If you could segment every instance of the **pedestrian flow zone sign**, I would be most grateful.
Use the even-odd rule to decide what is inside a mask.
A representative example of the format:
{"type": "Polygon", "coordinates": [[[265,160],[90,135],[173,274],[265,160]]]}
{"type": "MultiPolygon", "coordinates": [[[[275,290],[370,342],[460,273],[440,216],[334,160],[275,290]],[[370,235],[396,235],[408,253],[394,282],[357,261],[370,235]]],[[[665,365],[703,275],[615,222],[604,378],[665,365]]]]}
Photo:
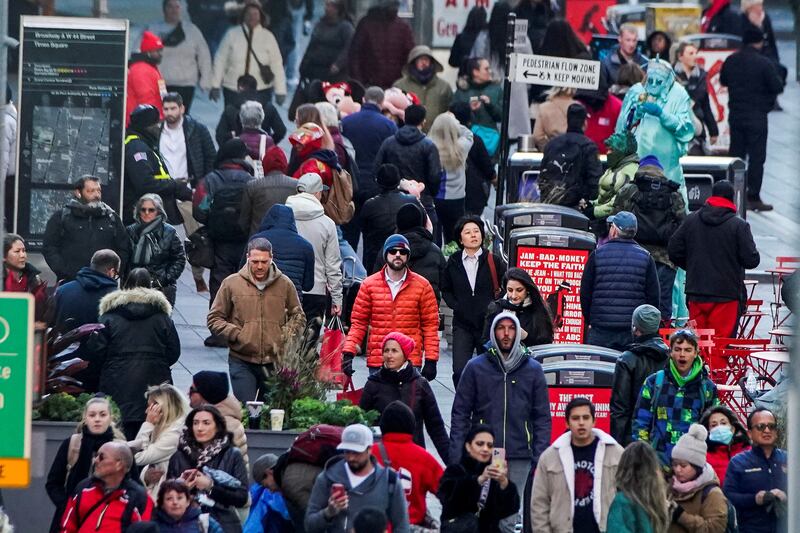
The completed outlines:
{"type": "Polygon", "coordinates": [[[598,89],[600,76],[600,62],[596,61],[528,54],[513,54],[512,60],[511,81],[529,84],[592,90],[598,89]]]}
{"type": "Polygon", "coordinates": [[[24,293],[0,293],[0,429],[2,433],[0,440],[0,488],[27,488],[30,480],[30,443],[31,421],[33,350],[34,300],[31,295],[24,293]]]}

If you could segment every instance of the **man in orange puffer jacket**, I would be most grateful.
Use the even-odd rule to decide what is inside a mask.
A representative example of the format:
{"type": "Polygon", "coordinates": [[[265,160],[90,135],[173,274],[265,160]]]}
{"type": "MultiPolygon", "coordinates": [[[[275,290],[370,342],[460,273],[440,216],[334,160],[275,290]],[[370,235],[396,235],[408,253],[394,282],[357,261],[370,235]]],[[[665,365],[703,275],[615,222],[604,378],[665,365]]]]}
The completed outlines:
{"type": "Polygon", "coordinates": [[[436,378],[436,365],[439,358],[438,326],[439,322],[438,304],[431,284],[424,278],[407,268],[410,252],[409,241],[403,235],[395,234],[387,238],[382,249],[386,264],[382,269],[364,280],[356,297],[351,316],[351,325],[343,350],[342,371],[349,376],[353,375],[352,361],[369,328],[369,336],[367,350],[367,365],[371,373],[378,371],[383,364],[381,349],[383,337],[393,331],[400,331],[415,340],[415,348],[408,359],[417,368],[422,367],[423,351],[425,363],[421,373],[429,382],[436,378]]]}

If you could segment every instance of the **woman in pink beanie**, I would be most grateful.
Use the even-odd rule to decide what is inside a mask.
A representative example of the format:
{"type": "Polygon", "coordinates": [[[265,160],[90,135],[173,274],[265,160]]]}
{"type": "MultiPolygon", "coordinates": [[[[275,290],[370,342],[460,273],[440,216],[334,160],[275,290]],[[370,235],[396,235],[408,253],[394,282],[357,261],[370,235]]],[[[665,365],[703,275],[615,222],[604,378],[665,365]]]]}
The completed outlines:
{"type": "Polygon", "coordinates": [[[370,375],[363,391],[360,407],[366,410],[374,409],[382,413],[391,402],[398,400],[409,406],[415,415],[416,423],[413,439],[416,444],[425,447],[423,424],[426,428],[442,460],[447,464],[449,457],[448,452],[449,440],[440,411],[430,384],[411,363],[408,358],[415,348],[415,341],[405,334],[398,332],[390,332],[384,336],[382,343],[383,365],[370,375]]]}

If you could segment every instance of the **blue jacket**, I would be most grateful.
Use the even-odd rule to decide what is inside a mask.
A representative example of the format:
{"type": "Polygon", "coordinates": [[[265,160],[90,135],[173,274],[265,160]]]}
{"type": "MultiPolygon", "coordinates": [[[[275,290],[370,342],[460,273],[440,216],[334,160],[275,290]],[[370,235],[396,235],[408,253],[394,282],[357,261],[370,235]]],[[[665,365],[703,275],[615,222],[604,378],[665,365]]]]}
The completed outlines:
{"type": "Polygon", "coordinates": [[[617,238],[609,241],[591,253],[585,266],[582,278],[580,295],[582,314],[590,326],[612,329],[630,329],[633,311],[642,304],[649,304],[658,307],[660,299],[659,283],[655,263],[649,252],[630,239],[617,238]]]}
{"type": "Polygon", "coordinates": [[[98,306],[102,297],[118,288],[117,281],[88,267],[83,267],[78,272],[74,280],[59,286],[55,293],[56,309],[55,323],[58,331],[62,331],[62,328],[72,329],[85,324],[98,323],[98,306]],[[65,323],[72,318],[69,324],[65,323]]]}
{"type": "Polygon", "coordinates": [[[156,509],[153,514],[152,522],[156,524],[160,533],[224,533],[223,529],[215,519],[207,515],[201,519],[202,512],[200,508],[196,507],[190,507],[180,519],[176,520],[171,517],[161,509],[156,509]],[[202,528],[201,524],[206,518],[208,521],[208,526],[207,530],[202,528]]]}
{"type": "Polygon", "coordinates": [[[394,135],[397,130],[396,124],[382,114],[376,105],[371,103],[365,103],[359,112],[347,116],[342,119],[341,133],[352,143],[356,153],[356,163],[359,170],[357,195],[362,203],[366,200],[379,193],[380,189],[374,179],[373,164],[376,156],[384,140],[394,135]]]}
{"type": "Polygon", "coordinates": [[[243,526],[243,533],[283,533],[294,529],[289,527],[290,519],[284,499],[280,493],[274,493],[257,483],[253,483],[250,487],[250,495],[252,503],[249,515],[243,526]]]}
{"type": "MultiPolygon", "coordinates": [[[[490,332],[491,346],[487,352],[470,360],[467,364],[459,381],[451,412],[450,463],[455,465],[460,461],[464,447],[464,439],[470,427],[478,422],[490,425],[495,430],[495,446],[505,448],[506,459],[530,459],[535,466],[540,455],[550,444],[551,420],[548,390],[542,366],[529,355],[526,347],[520,347],[518,335],[510,355],[503,363],[497,350],[492,326],[490,332]]],[[[502,312],[496,316],[493,325],[505,318],[517,319],[512,313],[502,312]]]]}
{"type": "Polygon", "coordinates": [[[281,204],[274,204],[269,210],[264,217],[257,233],[252,236],[250,240],[257,238],[266,238],[273,245],[273,259],[278,269],[293,282],[299,293],[310,291],[314,285],[314,272],[315,256],[312,244],[298,233],[293,210],[285,205],[281,204]]]}
{"type": "Polygon", "coordinates": [[[785,450],[775,449],[768,460],[760,447],[754,446],[751,450],[742,452],[731,458],[725,478],[724,493],[736,509],[739,529],[742,533],[775,533],[786,530],[783,523],[783,528],[779,527],[779,520],[773,511],[768,511],[765,506],[758,506],[755,502],[755,495],[762,490],[768,491],[775,488],[787,492],[787,454],[785,450]]]}

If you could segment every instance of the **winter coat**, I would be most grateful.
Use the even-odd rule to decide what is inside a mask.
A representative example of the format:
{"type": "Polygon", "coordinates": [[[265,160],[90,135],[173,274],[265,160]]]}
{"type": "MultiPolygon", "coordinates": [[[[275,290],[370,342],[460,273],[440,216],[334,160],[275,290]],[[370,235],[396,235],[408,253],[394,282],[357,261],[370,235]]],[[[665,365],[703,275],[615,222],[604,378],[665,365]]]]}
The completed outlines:
{"type": "Polygon", "coordinates": [[[703,367],[702,360],[698,355],[683,387],[679,384],[674,375],[676,371],[670,361],[666,370],[661,370],[647,377],[640,392],[635,409],[635,417],[632,424],[632,438],[650,443],[658,454],[663,464],[668,465],[672,450],[680,437],[688,432],[690,425],[698,421],[707,408],[719,404],[716,385],[709,379],[707,370],[703,367]],[[659,379],[662,383],[660,393],[656,392],[659,379]]]}
{"type": "Polygon", "coordinates": [[[137,106],[147,104],[154,106],[159,112],[160,118],[163,119],[162,98],[166,93],[166,84],[157,66],[151,63],[144,54],[137,53],[132,55],[127,72],[127,91],[125,115],[126,127],[130,121],[130,114],[137,106]]]}
{"type": "Polygon", "coordinates": [[[722,86],[727,87],[729,96],[728,105],[731,119],[754,117],[765,117],[767,113],[773,109],[777,95],[783,91],[783,83],[773,62],[751,46],[745,46],[740,50],[735,52],[726,58],[721,70],[719,79],[722,86]]]}
{"type": "Polygon", "coordinates": [[[101,300],[99,310],[100,314],[99,321],[105,328],[93,334],[87,342],[86,351],[91,354],[91,362],[100,366],[99,390],[111,396],[120,408],[122,422],[144,422],[146,403],[144,394],[148,386],[160,384],[166,382],[172,383],[170,367],[177,362],[181,350],[180,341],[171,316],[172,309],[164,294],[154,289],[136,288],[110,293],[101,300]]]}
{"type": "Polygon", "coordinates": [[[153,517],[152,522],[158,526],[159,533],[224,533],[223,529],[217,521],[209,515],[201,516],[204,514],[200,508],[196,507],[189,507],[181,518],[174,519],[161,509],[157,509],[153,517]],[[207,529],[201,529],[201,524],[207,521],[207,529]]]}
{"type": "Polygon", "coordinates": [[[473,144],[468,155],[466,167],[466,190],[465,207],[467,213],[481,214],[488,203],[489,194],[491,190],[491,181],[496,175],[494,164],[484,142],[479,135],[474,135],[473,144]]]}
{"type": "Polygon", "coordinates": [[[759,27],[750,21],[747,12],[740,15],[742,23],[742,36],[748,27],[755,28],[762,32],[764,38],[763,42],[764,44],[760,52],[761,55],[771,60],[779,72],[783,84],[785,84],[787,73],[787,68],[780,63],[779,54],[772,22],[768,12],[764,9],[764,17],[759,27]]]}
{"type": "MultiPolygon", "coordinates": [[[[543,452],[536,467],[534,477],[530,512],[533,531],[545,533],[572,533],[573,527],[575,492],[575,464],[571,442],[571,432],[567,431],[554,441],[552,445],[543,452]]],[[[593,499],[593,514],[600,531],[607,531],[606,523],[609,509],[616,494],[616,472],[623,449],[612,437],[598,428],[592,430],[597,442],[594,458],[592,495],[593,499]]]]}
{"type": "Polygon", "coordinates": [[[744,284],[745,270],[759,266],[760,257],[748,223],[738,216],[734,204],[728,200],[718,197],[710,197],[702,208],[690,214],[670,239],[668,247],[669,258],[677,266],[686,270],[686,300],[705,302],[737,301],[744,303],[747,295],[744,284]]]}
{"type": "Polygon", "coordinates": [[[271,147],[275,146],[275,142],[267,132],[260,128],[242,128],[237,136],[247,147],[251,158],[257,161],[261,161],[266,153],[271,147]]]}
{"type": "MultiPolygon", "coordinates": [[[[479,463],[465,452],[459,463],[452,464],[446,468],[441,479],[437,496],[442,504],[442,523],[465,514],[477,512],[482,486],[478,483],[478,479],[489,463],[479,463]]],[[[503,519],[517,513],[520,507],[520,499],[515,485],[510,479],[505,489],[501,488],[498,482],[491,480],[487,497],[483,508],[478,517],[479,528],[477,533],[500,533],[499,522],[503,519]]]]}
{"type": "Polygon", "coordinates": [[[466,162],[468,155],[473,143],[474,135],[470,129],[462,125],[459,125],[459,136],[455,142],[464,156],[457,168],[447,169],[442,165],[442,178],[439,190],[434,196],[440,200],[463,200],[466,195],[466,162]]]}
{"type": "Polygon", "coordinates": [[[471,32],[463,31],[456,35],[450,50],[450,54],[448,60],[448,64],[456,69],[460,70],[467,59],[471,57],[474,44],[479,32],[471,32]]]}
{"type": "MultiPolygon", "coordinates": [[[[202,512],[208,512],[219,524],[225,533],[241,533],[242,526],[235,509],[245,507],[249,499],[248,486],[248,472],[240,452],[229,441],[221,451],[205,464],[208,468],[221,470],[237,479],[241,483],[237,488],[230,487],[217,483],[213,485],[208,495],[215,503],[213,507],[201,506],[202,512]]],[[[179,478],[184,471],[196,468],[196,462],[180,446],[170,460],[167,475],[167,479],[179,478]]]]}
{"type": "Polygon", "coordinates": [[[207,318],[208,329],[214,334],[224,337],[229,345],[229,355],[249,363],[262,364],[279,362],[288,339],[300,333],[305,325],[305,316],[302,311],[294,284],[272,263],[264,290],[259,290],[246,264],[238,273],[227,277],[223,282],[212,305],[207,318]]]}
{"type": "Polygon", "coordinates": [[[40,271],[30,263],[26,263],[20,274],[19,278],[9,270],[5,262],[2,267],[3,272],[4,292],[22,292],[30,294],[34,299],[35,309],[34,316],[34,320],[45,322],[49,320],[50,315],[49,311],[50,303],[47,288],[47,282],[42,279],[40,271]]]}
{"type": "Polygon", "coordinates": [[[439,323],[438,307],[435,294],[429,282],[422,276],[408,269],[406,273],[406,278],[394,300],[385,278],[387,266],[366,278],[362,283],[355,300],[351,316],[351,326],[344,345],[343,352],[356,354],[364,338],[369,333],[367,345],[367,367],[379,367],[383,364],[382,353],[382,342],[385,335],[396,330],[411,337],[415,342],[415,348],[408,358],[414,366],[422,366],[423,354],[426,360],[438,361],[439,357],[438,327],[439,323]]]}
{"type": "MultiPolygon", "coordinates": [[[[212,87],[212,60],[208,45],[200,29],[194,24],[183,18],[180,22],[180,29],[184,35],[184,39],[174,46],[165,46],[162,51],[162,59],[158,66],[167,86],[190,87],[194,88],[198,84],[203,91],[209,91],[212,87]]],[[[161,21],[150,25],[148,30],[164,39],[170,34],[178,29],[176,25],[161,21]]]]}
{"type": "Polygon", "coordinates": [[[442,460],[447,464],[449,440],[435,396],[427,379],[421,376],[418,370],[413,365],[409,364],[399,371],[393,371],[383,367],[377,372],[369,376],[363,390],[359,406],[366,411],[374,409],[381,413],[393,401],[400,400],[412,410],[415,416],[416,426],[413,438],[415,443],[420,446],[425,447],[425,439],[423,431],[423,422],[442,460]]]}
{"type": "Polygon", "coordinates": [[[304,238],[312,244],[315,256],[314,277],[314,286],[307,294],[324,295],[329,291],[334,305],[341,306],[343,299],[342,285],[341,254],[338,242],[338,236],[336,225],[329,217],[324,214],[324,208],[318,199],[309,193],[299,193],[288,198],[285,205],[293,210],[298,232],[304,238]]]}
{"type": "Polygon", "coordinates": [[[264,217],[258,232],[252,235],[251,240],[258,238],[266,238],[273,245],[273,261],[283,274],[287,276],[294,284],[298,293],[312,290],[314,283],[315,259],[314,248],[311,243],[299,234],[295,222],[294,214],[291,208],[281,204],[274,204],[264,217]]]}
{"type": "Polygon", "coordinates": [[[4,125],[5,132],[0,141],[0,154],[5,154],[5,158],[1,157],[5,166],[0,167],[0,179],[4,179],[8,176],[14,176],[16,173],[16,150],[17,128],[17,111],[12,102],[8,102],[0,111],[5,114],[4,125]]]}
{"type": "Polygon", "coordinates": [[[520,306],[515,305],[503,297],[491,302],[486,309],[482,338],[485,343],[490,337],[490,329],[495,317],[502,312],[510,312],[516,315],[519,321],[521,329],[527,333],[526,337],[521,340],[522,345],[527,347],[552,343],[554,338],[554,330],[549,310],[536,289],[538,293],[534,293],[529,303],[527,300],[520,306]]]}
{"type": "Polygon", "coordinates": [[[287,465],[282,475],[281,492],[293,522],[298,533],[304,533],[303,525],[308,504],[316,479],[323,469],[318,466],[305,463],[295,462],[287,465]]]}
{"type": "Polygon", "coordinates": [[[534,126],[533,134],[536,147],[542,152],[548,142],[559,135],[566,133],[567,129],[567,110],[569,106],[577,102],[572,97],[565,95],[561,95],[550,98],[539,105],[539,111],[534,126]]]}
{"type": "Polygon", "coordinates": [[[426,110],[426,132],[430,127],[437,116],[447,111],[452,100],[453,92],[449,83],[436,74],[425,84],[421,83],[408,72],[408,63],[403,69],[403,77],[395,81],[393,85],[405,92],[413,92],[420,100],[420,105],[424,106],[426,110]]]}
{"type": "MultiPolygon", "coordinates": [[[[186,262],[184,246],[174,227],[162,221],[160,228],[149,234],[155,238],[156,250],[148,264],[139,264],[134,261],[132,252],[130,263],[128,265],[128,271],[141,267],[146,268],[153,278],[154,285],[162,289],[171,289],[173,300],[178,278],[183,273],[186,262]]],[[[142,231],[146,225],[140,221],[127,227],[127,231],[132,243],[132,250],[134,250],[141,237],[142,231]]]]}
{"type": "MultiPolygon", "coordinates": [[[[435,495],[439,487],[443,469],[437,460],[421,445],[412,441],[412,436],[404,433],[386,433],[381,436],[381,443],[390,462],[390,466],[404,478],[410,476],[411,490],[406,496],[408,503],[409,520],[410,524],[422,524],[426,515],[426,497],[428,493],[435,495]]],[[[381,465],[385,466],[380,442],[372,446],[372,454],[381,465]]]]}
{"type": "Polygon", "coordinates": [[[708,451],[707,452],[707,462],[713,467],[721,486],[724,485],[727,470],[731,459],[738,454],[751,449],[746,433],[736,433],[729,445],[707,440],[708,451]]]}
{"type": "MultiPolygon", "coordinates": [[[[501,360],[492,329],[491,336],[491,348],[483,354],[470,360],[463,371],[456,392],[451,412],[450,464],[458,462],[464,452],[465,435],[474,424],[483,423],[490,425],[495,430],[495,446],[505,448],[507,459],[529,459],[535,465],[540,455],[550,443],[551,421],[547,388],[542,366],[530,356],[526,348],[520,346],[519,334],[507,359],[501,360]]],[[[498,317],[511,318],[516,322],[514,316],[504,312],[498,317]]]]}
{"type": "Polygon", "coordinates": [[[596,199],[592,201],[593,215],[595,219],[605,219],[610,216],[615,212],[615,202],[618,192],[628,184],[633,182],[636,173],[639,167],[639,160],[638,155],[634,153],[623,158],[614,169],[608,168],[601,176],[598,183],[598,194],[596,199]]]}
{"type": "MultiPolygon", "coordinates": [[[[604,141],[614,133],[616,124],[622,108],[622,100],[610,93],[599,105],[593,106],[584,103],[589,113],[584,133],[587,137],[595,143],[599,154],[606,154],[608,149],[604,141]]],[[[584,98],[582,102],[589,102],[590,98],[584,98]]]]}
{"type": "Polygon", "coordinates": [[[376,262],[382,254],[383,245],[386,239],[396,231],[396,216],[401,207],[407,204],[414,204],[418,202],[413,196],[396,188],[389,190],[384,190],[379,194],[367,200],[360,209],[359,218],[364,236],[363,251],[363,262],[367,267],[370,274],[377,270],[376,262]]]}
{"type": "Polygon", "coordinates": [[[470,286],[466,271],[463,265],[463,250],[459,249],[448,258],[441,279],[441,285],[442,295],[449,308],[453,311],[453,323],[464,329],[475,331],[483,329],[488,307],[501,287],[506,268],[506,264],[500,257],[483,247],[482,252],[478,259],[478,266],[474,291],[470,286]],[[488,262],[491,253],[497,275],[497,287],[494,286],[490,267],[488,262]]]}
{"type": "Polygon", "coordinates": [[[130,242],[125,227],[117,214],[107,205],[102,202],[96,205],[84,204],[73,198],[63,208],[56,211],[47,222],[43,240],[43,254],[46,262],[60,280],[72,280],[81,268],[89,265],[94,252],[101,249],[110,249],[116,252],[121,260],[121,270],[126,267],[130,252],[130,242]]]}
{"type": "MultiPolygon", "coordinates": [[[[618,76],[619,68],[623,65],[623,60],[619,51],[619,45],[617,45],[612,48],[601,62],[601,67],[605,72],[609,84],[614,84],[618,82],[618,76]]],[[[646,57],[637,51],[634,54],[632,61],[644,68],[648,61],[646,57]]]]}
{"type": "Polygon", "coordinates": [[[102,481],[92,476],[82,481],[75,489],[75,495],[68,502],[61,524],[61,533],[86,533],[90,532],[111,533],[116,533],[127,530],[129,524],[150,520],[153,509],[153,502],[138,483],[127,477],[123,481],[121,486],[107,495],[102,481]],[[129,505],[133,505],[128,524],[123,524],[123,518],[129,505]],[[96,505],[107,497],[107,503],[102,505],[96,505]]]}
{"type": "MultiPolygon", "coordinates": [[[[437,304],[440,300],[440,291],[441,277],[446,263],[441,250],[433,241],[432,234],[426,229],[422,227],[416,227],[401,233],[410,242],[411,252],[409,258],[408,267],[428,281],[433,289],[437,304]]],[[[375,264],[375,273],[385,266],[385,258],[382,254],[382,243],[375,264]]]]}
{"type": "Polygon", "coordinates": [[[771,456],[767,458],[762,448],[755,446],[750,450],[740,453],[731,459],[727,472],[724,487],[725,494],[736,509],[740,531],[750,533],[775,533],[786,530],[785,518],[778,518],[773,507],[760,506],[755,503],[755,495],[762,490],[769,491],[776,488],[787,493],[788,479],[788,460],[786,451],[778,448],[773,450],[771,456]]]}
{"type": "Polygon", "coordinates": [[[620,355],[616,361],[611,391],[610,408],[610,433],[615,440],[626,447],[632,441],[632,421],[635,415],[635,407],[642,387],[647,377],[662,369],[666,368],[669,357],[669,348],[658,333],[650,335],[641,336],[620,355]]]}
{"type": "Polygon", "coordinates": [[[162,199],[169,223],[176,225],[182,224],[183,220],[177,207],[176,198],[180,194],[182,200],[189,200],[185,194],[191,195],[190,190],[179,187],[177,182],[170,176],[167,165],[163,157],[158,151],[158,141],[154,139],[148,134],[128,129],[125,139],[125,178],[124,185],[122,218],[125,224],[132,224],[134,220],[133,216],[134,206],[141,196],[147,193],[158,194],[162,199]]]}
{"type": "Polygon", "coordinates": [[[488,104],[481,101],[482,105],[475,111],[472,112],[472,124],[482,125],[497,130],[497,123],[501,122],[503,105],[503,90],[501,84],[496,83],[491,81],[483,84],[477,84],[469,80],[465,88],[459,86],[452,98],[452,103],[461,102],[468,103],[472,97],[488,96],[490,100],[488,104]]]}
{"type": "Polygon", "coordinates": [[[273,205],[285,203],[289,196],[296,194],[297,180],[277,172],[271,172],[266,175],[252,180],[248,182],[243,193],[242,206],[239,222],[241,227],[251,236],[259,231],[265,217],[273,205]]]}
{"type": "Polygon", "coordinates": [[[217,193],[225,189],[233,188],[241,190],[243,200],[245,187],[253,181],[252,166],[244,160],[233,159],[220,163],[217,168],[204,177],[198,184],[192,197],[193,211],[194,218],[200,223],[207,224],[211,207],[217,193]]]}
{"type": "Polygon", "coordinates": [[[241,403],[231,393],[221,402],[214,405],[224,417],[226,424],[226,429],[232,439],[233,446],[237,448],[241,454],[246,467],[249,472],[249,461],[247,440],[247,436],[243,425],[241,421],[241,403]]]}
{"type": "Polygon", "coordinates": [[[376,175],[381,165],[389,163],[396,165],[400,171],[403,178],[418,181],[426,185],[421,197],[423,205],[432,205],[432,198],[438,193],[441,181],[441,167],[438,150],[432,141],[428,138],[415,126],[405,125],[399,129],[395,135],[386,139],[381,146],[375,158],[372,172],[376,175]]]}
{"type": "Polygon", "coordinates": [[[558,136],[549,141],[543,153],[541,168],[545,168],[551,160],[557,161],[560,154],[566,152],[573,145],[578,147],[580,151],[580,162],[576,161],[575,165],[580,165],[577,173],[570,172],[564,177],[565,195],[559,204],[570,207],[577,207],[581,199],[591,200],[597,196],[599,179],[603,172],[602,166],[599,160],[597,146],[589,137],[578,131],[570,131],[558,136]]]}
{"type": "Polygon", "coordinates": [[[653,527],[644,509],[640,506],[630,500],[622,491],[618,491],[609,509],[606,525],[606,531],[616,533],[654,533],[653,527]]]}
{"type": "Polygon", "coordinates": [[[630,329],[633,311],[640,305],[649,304],[658,307],[660,298],[659,285],[655,264],[649,252],[630,239],[617,238],[609,241],[592,252],[587,260],[582,277],[580,295],[582,313],[589,326],[612,329],[630,329]]]}
{"type": "Polygon", "coordinates": [[[250,487],[250,498],[253,504],[246,520],[243,525],[243,533],[285,533],[294,532],[284,500],[280,492],[273,492],[258,483],[252,483],[250,487]]]}
{"type": "Polygon", "coordinates": [[[672,521],[668,529],[668,533],[725,533],[727,524],[728,510],[727,500],[710,465],[706,464],[699,478],[695,480],[698,486],[685,493],[680,493],[673,487],[671,491],[671,498],[678,506],[678,510],[674,511],[672,521]]]}
{"type": "Polygon", "coordinates": [[[301,78],[309,80],[338,81],[347,79],[348,54],[355,29],[352,22],[346,19],[336,19],[330,20],[326,17],[322,17],[312,31],[306,51],[299,65],[299,71],[301,78]],[[334,74],[330,68],[335,65],[339,71],[334,74]]]}
{"type": "Polygon", "coordinates": [[[260,102],[265,113],[261,127],[272,139],[274,143],[278,143],[285,137],[287,129],[274,105],[260,93],[253,92],[236,93],[232,101],[227,102],[223,112],[220,116],[215,132],[215,138],[218,145],[222,145],[226,141],[238,136],[242,130],[242,126],[239,116],[241,104],[250,100],[260,102]]]}
{"type": "Polygon", "coordinates": [[[190,180],[195,184],[203,177],[213,170],[216,154],[216,150],[208,128],[189,115],[184,115],[182,124],[186,146],[187,166],[190,180]]]}
{"type": "Polygon", "coordinates": [[[352,488],[345,467],[345,462],[342,456],[336,456],[329,460],[324,469],[318,476],[314,484],[305,517],[305,529],[307,533],[346,533],[352,525],[353,520],[360,510],[366,507],[375,507],[384,511],[392,528],[393,533],[409,533],[409,522],[406,498],[398,474],[379,465],[375,457],[369,456],[375,470],[357,487],[352,488]],[[335,482],[344,485],[349,501],[348,508],[332,519],[327,519],[324,514],[331,492],[331,487],[335,482]],[[391,475],[395,481],[389,480],[391,475]]]}
{"type": "Polygon", "coordinates": [[[56,309],[55,314],[55,329],[62,332],[87,324],[98,322],[98,309],[99,303],[103,296],[118,289],[118,282],[111,278],[88,267],[83,267],[78,272],[74,280],[61,285],[56,289],[55,298],[56,309]]]}
{"type": "Polygon", "coordinates": [[[695,66],[691,72],[687,73],[681,63],[677,62],[674,68],[676,75],[676,81],[683,84],[693,103],[693,111],[695,115],[705,127],[710,137],[715,137],[719,135],[719,129],[711,107],[707,84],[707,72],[698,66],[695,66]]]}
{"type": "Polygon", "coordinates": [[[386,139],[393,136],[397,131],[397,127],[393,121],[382,115],[380,109],[374,104],[368,102],[363,104],[359,112],[344,117],[341,122],[341,133],[352,142],[356,155],[356,162],[359,169],[358,184],[358,191],[355,195],[356,199],[362,203],[368,199],[380,193],[380,189],[374,179],[373,165],[377,155],[386,139]]]}
{"type": "Polygon", "coordinates": [[[233,92],[237,92],[237,79],[244,74],[250,74],[256,79],[258,91],[272,88],[277,95],[287,95],[286,78],[281,53],[273,33],[259,24],[252,32],[252,47],[249,59],[249,71],[245,72],[248,61],[248,48],[246,35],[250,34],[250,30],[241,25],[231,26],[220,43],[214,58],[213,75],[211,85],[216,88],[221,86],[233,92]],[[258,63],[265,66],[269,66],[274,78],[266,84],[261,75],[258,63]]]}
{"type": "Polygon", "coordinates": [[[145,481],[145,474],[150,468],[159,470],[166,473],[170,457],[176,452],[181,434],[185,424],[185,417],[181,417],[168,427],[164,428],[158,437],[154,436],[155,425],[147,421],[142,424],[134,440],[127,443],[134,453],[135,464],[140,468],[140,479],[143,485],[147,488],[150,495],[153,499],[157,499],[159,487],[163,478],[153,485],[148,485],[145,481]]]}
{"type": "MultiPolygon", "coordinates": [[[[723,0],[727,3],[707,21],[707,27],[702,28],[703,33],[729,34],[742,36],[742,19],[741,14],[730,7],[730,0],[723,0]]],[[[713,4],[720,3],[716,1],[703,11],[702,18],[705,22],[707,18],[707,12],[711,9],[713,4]]]]}
{"type": "Polygon", "coordinates": [[[370,9],[358,23],[350,44],[348,66],[350,76],[361,82],[364,87],[375,85],[385,89],[391,86],[394,81],[400,78],[408,56],[414,45],[414,35],[408,23],[395,15],[387,15],[382,8],[376,7],[370,9]]]}

